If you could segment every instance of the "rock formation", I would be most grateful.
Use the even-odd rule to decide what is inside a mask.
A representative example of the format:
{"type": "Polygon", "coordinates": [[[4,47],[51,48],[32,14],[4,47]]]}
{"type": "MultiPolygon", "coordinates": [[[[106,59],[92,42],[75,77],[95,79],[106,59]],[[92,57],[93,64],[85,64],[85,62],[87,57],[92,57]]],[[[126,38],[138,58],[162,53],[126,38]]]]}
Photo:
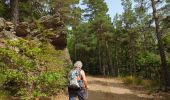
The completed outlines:
{"type": "Polygon", "coordinates": [[[66,36],[67,34],[65,28],[64,22],[63,22],[59,13],[58,13],[53,16],[45,16],[40,19],[40,23],[45,29],[46,30],[48,31],[46,32],[50,32],[54,34],[50,34],[49,37],[51,39],[51,43],[58,49],[64,49],[66,47],[67,43],[66,36]]]}
{"type": "Polygon", "coordinates": [[[68,51],[66,47],[67,43],[66,35],[67,35],[66,29],[64,23],[61,18],[60,14],[56,14],[52,16],[45,16],[41,18],[37,22],[31,23],[25,22],[21,22],[17,25],[19,26],[14,27],[14,24],[5,20],[6,19],[0,18],[0,47],[6,46],[3,44],[5,38],[12,39],[22,38],[26,38],[30,36],[33,37],[40,39],[41,38],[45,38],[49,40],[54,47],[58,50],[62,50],[66,53],[67,53],[65,57],[66,61],[68,61],[69,64],[71,64],[71,62],[68,51]]]}

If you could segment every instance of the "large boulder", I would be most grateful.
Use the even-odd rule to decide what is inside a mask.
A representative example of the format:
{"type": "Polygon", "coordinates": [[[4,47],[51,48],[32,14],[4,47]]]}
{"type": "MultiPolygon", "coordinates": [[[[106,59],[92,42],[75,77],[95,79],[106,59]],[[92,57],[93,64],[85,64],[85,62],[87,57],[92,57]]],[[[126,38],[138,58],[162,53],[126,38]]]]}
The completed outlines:
{"type": "Polygon", "coordinates": [[[11,22],[7,21],[5,23],[6,25],[5,30],[13,32],[15,32],[14,27],[15,29],[15,25],[11,22]]]}
{"type": "Polygon", "coordinates": [[[42,25],[46,28],[48,29],[51,28],[55,29],[59,27],[64,27],[64,22],[63,22],[59,13],[56,14],[52,16],[48,15],[47,16],[43,16],[40,20],[42,25]]]}
{"type": "Polygon", "coordinates": [[[30,32],[29,23],[27,22],[23,22],[19,23],[19,24],[16,28],[16,35],[20,37],[26,37],[30,32]]]}

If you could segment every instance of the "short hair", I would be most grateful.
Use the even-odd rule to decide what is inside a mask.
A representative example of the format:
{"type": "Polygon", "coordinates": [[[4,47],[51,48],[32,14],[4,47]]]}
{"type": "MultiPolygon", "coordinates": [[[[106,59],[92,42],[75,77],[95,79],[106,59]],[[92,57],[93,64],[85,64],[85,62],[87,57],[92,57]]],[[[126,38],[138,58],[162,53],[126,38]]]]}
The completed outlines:
{"type": "Polygon", "coordinates": [[[77,61],[74,63],[74,67],[77,68],[82,68],[83,65],[81,61],[77,61]]]}

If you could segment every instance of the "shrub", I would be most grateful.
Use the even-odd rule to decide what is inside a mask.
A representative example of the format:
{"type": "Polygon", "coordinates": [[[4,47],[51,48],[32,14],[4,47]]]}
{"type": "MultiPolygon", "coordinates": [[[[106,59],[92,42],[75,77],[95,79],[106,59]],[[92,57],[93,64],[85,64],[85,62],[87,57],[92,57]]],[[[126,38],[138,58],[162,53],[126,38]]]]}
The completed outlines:
{"type": "Polygon", "coordinates": [[[123,82],[127,85],[131,85],[135,86],[143,84],[142,83],[142,79],[138,77],[132,76],[127,76],[123,78],[123,82]]]}
{"type": "Polygon", "coordinates": [[[146,52],[144,53],[140,53],[137,58],[137,65],[138,63],[137,68],[137,75],[145,79],[150,79],[155,80],[160,79],[160,59],[159,55],[156,54],[151,52],[146,52]]]}
{"type": "Polygon", "coordinates": [[[151,80],[143,79],[138,77],[132,76],[127,76],[123,78],[122,79],[124,84],[129,85],[127,86],[138,87],[142,87],[144,89],[151,91],[151,92],[155,90],[158,86],[159,85],[158,82],[151,80]]]}
{"type": "Polygon", "coordinates": [[[6,90],[13,96],[19,96],[24,99],[28,99],[40,96],[47,96],[51,95],[56,94],[61,91],[65,88],[66,82],[66,71],[67,71],[65,66],[67,65],[62,57],[63,53],[62,51],[57,50],[49,43],[48,42],[44,43],[38,40],[33,40],[19,39],[17,40],[6,40],[6,45],[9,45],[5,48],[0,48],[0,87],[5,90],[6,90]]]}
{"type": "Polygon", "coordinates": [[[143,82],[142,82],[145,89],[146,89],[152,92],[153,91],[159,86],[158,82],[150,80],[143,80],[143,82]]]}
{"type": "Polygon", "coordinates": [[[142,83],[142,78],[137,77],[133,76],[127,76],[123,78],[123,82],[127,85],[134,85],[135,86],[143,84],[142,83]]]}

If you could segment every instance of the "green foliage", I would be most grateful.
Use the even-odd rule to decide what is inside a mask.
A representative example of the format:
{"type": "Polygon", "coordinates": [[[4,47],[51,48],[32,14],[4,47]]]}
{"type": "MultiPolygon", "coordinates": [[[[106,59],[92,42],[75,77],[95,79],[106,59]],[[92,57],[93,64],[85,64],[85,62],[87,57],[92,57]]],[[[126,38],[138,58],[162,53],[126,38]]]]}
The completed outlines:
{"type": "Polygon", "coordinates": [[[138,65],[137,64],[138,68],[137,71],[139,75],[140,76],[144,78],[146,78],[155,79],[159,81],[160,75],[160,57],[157,55],[153,53],[149,52],[145,53],[142,53],[138,55],[137,63],[138,65]],[[145,73],[147,74],[144,74],[145,73]]]}
{"type": "Polygon", "coordinates": [[[65,1],[61,0],[42,0],[38,2],[40,3],[39,4],[40,6],[38,7],[42,9],[38,10],[40,13],[38,13],[38,15],[42,14],[42,12],[45,14],[51,14],[60,13],[62,17],[62,21],[63,20],[65,24],[70,25],[74,18],[75,17],[71,17],[73,16],[73,12],[76,8],[74,6],[79,3],[79,0],[63,0],[65,1]]]}
{"type": "Polygon", "coordinates": [[[0,3],[0,17],[3,17],[8,19],[10,14],[9,11],[8,5],[6,3],[5,5],[5,0],[1,0],[0,3]]]}
{"type": "Polygon", "coordinates": [[[146,66],[150,65],[156,66],[160,65],[160,60],[159,56],[155,54],[150,52],[145,52],[147,53],[140,53],[138,56],[138,62],[139,66],[145,66],[146,64],[146,66]],[[154,65],[154,64],[155,64],[156,65],[154,65]]]}
{"type": "Polygon", "coordinates": [[[125,24],[125,27],[128,28],[132,27],[132,25],[136,20],[135,15],[134,17],[134,13],[132,9],[132,0],[122,0],[122,5],[124,9],[124,13],[122,14],[122,18],[125,24]]]}
{"type": "Polygon", "coordinates": [[[58,93],[59,92],[65,88],[66,82],[66,72],[67,70],[63,67],[66,66],[64,59],[60,58],[63,54],[62,51],[57,51],[52,45],[47,42],[48,43],[43,43],[38,40],[28,40],[20,38],[21,39],[13,40],[6,40],[6,44],[8,44],[8,47],[4,48],[0,48],[0,69],[1,67],[0,74],[0,86],[5,90],[9,91],[11,95],[18,96],[27,99],[39,96],[47,96],[58,93]]]}
{"type": "MultiPolygon", "coordinates": [[[[99,61],[99,57],[103,59],[102,60],[106,57],[104,56],[108,56],[107,51],[103,49],[105,48],[109,49],[111,48],[106,47],[106,44],[110,46],[110,43],[107,43],[112,41],[112,35],[113,27],[111,22],[111,18],[106,14],[108,10],[106,3],[104,0],[84,0],[83,3],[88,7],[82,10],[86,11],[83,14],[83,16],[87,22],[80,21],[78,25],[79,26],[74,27],[72,31],[70,32],[72,33],[69,37],[68,46],[71,54],[71,58],[74,60],[80,60],[84,62],[84,66],[88,66],[86,67],[84,67],[86,71],[90,71],[88,72],[94,74],[100,74],[95,72],[100,72],[101,74],[101,71],[99,67],[106,66],[108,65],[103,64],[107,62],[103,62],[100,66],[101,61],[99,61]],[[101,49],[101,51],[98,50],[101,49]],[[83,58],[82,56],[83,54],[83,58]]],[[[110,70],[105,70],[108,71],[110,70]]]]}
{"type": "Polygon", "coordinates": [[[2,100],[6,100],[8,98],[7,95],[9,94],[4,91],[0,90],[0,97],[2,100]]]}
{"type": "Polygon", "coordinates": [[[168,49],[170,46],[170,35],[166,36],[164,39],[164,43],[168,49]]]}
{"type": "MultiPolygon", "coordinates": [[[[76,27],[72,28],[68,37],[68,47],[73,61],[78,60],[83,61],[85,70],[92,74],[98,74],[116,76],[128,76],[126,75],[138,76],[145,79],[160,81],[161,76],[161,67],[160,60],[157,43],[155,32],[155,26],[152,25],[153,22],[152,17],[148,12],[148,7],[151,3],[146,0],[134,0],[134,5],[132,0],[121,0],[124,12],[120,15],[116,14],[112,24],[110,17],[106,13],[108,10],[106,3],[102,0],[83,0],[83,5],[87,6],[85,9],[81,9],[84,11],[82,20],[78,19],[77,22],[76,27]]],[[[168,19],[166,19],[166,23],[160,22],[164,36],[164,43],[167,49],[167,58],[169,58],[169,38],[168,33],[169,35],[168,29],[163,29],[166,24],[167,26],[168,19]]],[[[80,16],[77,18],[81,18],[80,16]]]]}
{"type": "Polygon", "coordinates": [[[88,19],[91,20],[96,19],[94,18],[102,15],[104,15],[105,16],[108,11],[108,8],[106,2],[103,0],[83,0],[84,4],[88,6],[87,7],[85,10],[86,14],[83,15],[88,19]]]}
{"type": "MultiPolygon", "coordinates": [[[[63,21],[68,25],[69,25],[74,21],[72,16],[74,16],[72,12],[76,9],[75,5],[79,3],[79,0],[47,0],[41,0],[37,1],[33,0],[21,0],[23,1],[18,1],[19,3],[19,9],[18,7],[19,12],[19,16],[18,16],[20,21],[27,21],[31,22],[42,17],[43,16],[48,15],[46,14],[52,15],[56,13],[60,13],[62,16],[63,21]]],[[[1,0],[0,3],[0,17],[4,17],[10,19],[11,19],[11,1],[9,0],[1,0]]]]}
{"type": "Polygon", "coordinates": [[[127,76],[123,78],[123,82],[127,85],[131,85],[135,86],[143,84],[142,83],[142,79],[138,77],[128,76],[127,76]]]}
{"type": "Polygon", "coordinates": [[[129,76],[124,77],[122,79],[124,84],[129,86],[132,87],[137,88],[141,88],[142,87],[144,89],[149,90],[149,92],[151,92],[155,91],[159,84],[158,85],[157,81],[153,80],[149,80],[143,79],[139,77],[129,76]]]}
{"type": "Polygon", "coordinates": [[[61,69],[61,71],[55,72],[47,72],[41,73],[39,77],[38,78],[38,83],[41,87],[40,89],[45,92],[48,92],[48,95],[52,95],[50,94],[54,92],[57,93],[61,91],[61,90],[65,89],[66,85],[66,80],[63,78],[66,77],[65,72],[64,73],[61,69]]]}

